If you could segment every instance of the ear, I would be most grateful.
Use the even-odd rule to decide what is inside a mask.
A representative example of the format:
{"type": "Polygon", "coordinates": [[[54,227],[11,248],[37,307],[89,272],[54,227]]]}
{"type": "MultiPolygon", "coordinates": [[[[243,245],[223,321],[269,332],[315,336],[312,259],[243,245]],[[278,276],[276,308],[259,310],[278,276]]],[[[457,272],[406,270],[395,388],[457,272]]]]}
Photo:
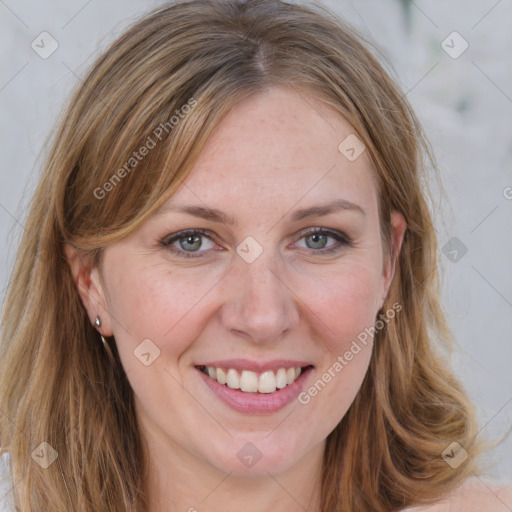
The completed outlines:
{"type": "Polygon", "coordinates": [[[382,306],[386,299],[395,273],[396,264],[402,245],[407,227],[406,221],[404,217],[400,212],[393,210],[390,215],[391,231],[391,255],[387,254],[384,260],[382,279],[383,279],[383,293],[380,304],[382,306]]]}
{"type": "Polygon", "coordinates": [[[112,323],[108,310],[106,298],[102,282],[99,268],[91,265],[90,259],[85,257],[79,250],[67,242],[64,246],[64,251],[78,292],[82,302],[87,311],[90,322],[102,335],[108,337],[113,335],[112,323]],[[101,325],[99,328],[95,323],[96,317],[100,317],[101,325]]]}

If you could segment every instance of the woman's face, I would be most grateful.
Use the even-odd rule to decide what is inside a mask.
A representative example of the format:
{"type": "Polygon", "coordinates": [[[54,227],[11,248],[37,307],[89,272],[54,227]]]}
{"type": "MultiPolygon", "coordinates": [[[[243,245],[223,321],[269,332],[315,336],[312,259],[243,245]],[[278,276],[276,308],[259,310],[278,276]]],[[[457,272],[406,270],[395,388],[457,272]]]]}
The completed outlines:
{"type": "MultiPolygon", "coordinates": [[[[219,125],[184,184],[151,219],[137,231],[105,251],[101,271],[93,269],[88,293],[82,295],[92,322],[98,314],[102,321],[101,334],[114,337],[128,378],[134,391],[138,420],[152,452],[190,458],[234,475],[263,475],[283,472],[323,449],[325,439],[344,416],[354,399],[368,368],[372,347],[370,329],[386,296],[394,271],[393,261],[384,259],[380,236],[376,189],[367,150],[361,153],[352,126],[326,104],[303,92],[275,87],[241,102],[219,125]],[[205,230],[201,233],[180,234],[183,230],[205,230]],[[303,368],[297,379],[295,368],[303,368]]],[[[403,218],[395,212],[392,217],[393,235],[399,248],[405,227],[403,218]]]]}

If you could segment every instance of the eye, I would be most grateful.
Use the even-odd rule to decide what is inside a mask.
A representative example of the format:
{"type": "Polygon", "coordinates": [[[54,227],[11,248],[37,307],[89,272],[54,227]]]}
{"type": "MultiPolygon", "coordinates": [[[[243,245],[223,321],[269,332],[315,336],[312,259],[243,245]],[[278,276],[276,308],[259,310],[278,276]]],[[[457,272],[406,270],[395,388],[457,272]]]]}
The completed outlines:
{"type": "Polygon", "coordinates": [[[306,241],[306,248],[313,249],[320,249],[315,251],[321,254],[331,254],[340,251],[345,246],[352,247],[352,241],[344,234],[322,228],[315,228],[303,234],[300,240],[309,240],[313,241],[309,245],[306,241]],[[333,244],[326,249],[326,243],[329,238],[336,240],[337,243],[333,244]]]}
{"type": "MultiPolygon", "coordinates": [[[[204,248],[204,237],[210,243],[215,245],[207,231],[202,229],[196,229],[183,231],[169,236],[160,241],[160,245],[168,249],[179,257],[186,258],[194,258],[201,257],[200,253],[205,252],[198,249],[204,248]]],[[[322,228],[314,228],[303,234],[300,239],[312,240],[312,243],[306,243],[306,248],[310,249],[319,254],[331,254],[339,251],[346,247],[350,247],[353,245],[351,240],[344,234],[322,228]],[[338,243],[332,244],[326,249],[326,242],[329,238],[333,239],[338,243]]]]}
{"type": "Polygon", "coordinates": [[[213,244],[212,240],[207,234],[206,230],[197,229],[195,230],[188,230],[177,233],[160,241],[160,244],[170,250],[178,256],[186,258],[197,257],[192,253],[201,252],[199,249],[203,247],[203,242],[202,238],[206,238],[209,242],[213,244]],[[178,243],[179,247],[174,246],[178,243]]]}

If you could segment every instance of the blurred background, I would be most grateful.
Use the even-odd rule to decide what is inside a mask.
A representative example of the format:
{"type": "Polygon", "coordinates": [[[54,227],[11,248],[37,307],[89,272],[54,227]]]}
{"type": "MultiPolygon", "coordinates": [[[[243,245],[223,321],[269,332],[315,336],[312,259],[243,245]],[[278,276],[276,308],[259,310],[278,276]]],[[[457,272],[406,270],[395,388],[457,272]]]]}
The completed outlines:
{"type": "MultiPolygon", "coordinates": [[[[378,57],[401,87],[421,120],[435,152],[444,190],[434,182],[432,207],[439,237],[439,257],[441,264],[444,309],[458,343],[452,359],[454,368],[477,406],[482,433],[494,440],[508,431],[512,424],[512,58],[512,2],[508,0],[469,2],[458,0],[323,0],[323,5],[352,24],[379,49],[378,57]]],[[[56,0],[37,2],[25,0],[0,0],[0,106],[1,110],[0,223],[0,301],[4,299],[30,199],[39,175],[44,155],[44,145],[69,94],[101,51],[141,14],[164,3],[160,1],[110,0],[56,0]]],[[[485,458],[490,477],[512,481],[512,434],[485,458]]]]}

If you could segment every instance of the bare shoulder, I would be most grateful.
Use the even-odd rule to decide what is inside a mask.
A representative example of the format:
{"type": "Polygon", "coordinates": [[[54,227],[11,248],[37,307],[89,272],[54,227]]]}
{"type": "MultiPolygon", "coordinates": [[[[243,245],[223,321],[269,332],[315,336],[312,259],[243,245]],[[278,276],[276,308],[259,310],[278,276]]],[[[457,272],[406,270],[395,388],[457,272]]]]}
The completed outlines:
{"type": "Polygon", "coordinates": [[[486,479],[474,477],[468,479],[454,491],[434,505],[407,509],[407,512],[512,512],[512,482],[499,482],[486,479]]]}

